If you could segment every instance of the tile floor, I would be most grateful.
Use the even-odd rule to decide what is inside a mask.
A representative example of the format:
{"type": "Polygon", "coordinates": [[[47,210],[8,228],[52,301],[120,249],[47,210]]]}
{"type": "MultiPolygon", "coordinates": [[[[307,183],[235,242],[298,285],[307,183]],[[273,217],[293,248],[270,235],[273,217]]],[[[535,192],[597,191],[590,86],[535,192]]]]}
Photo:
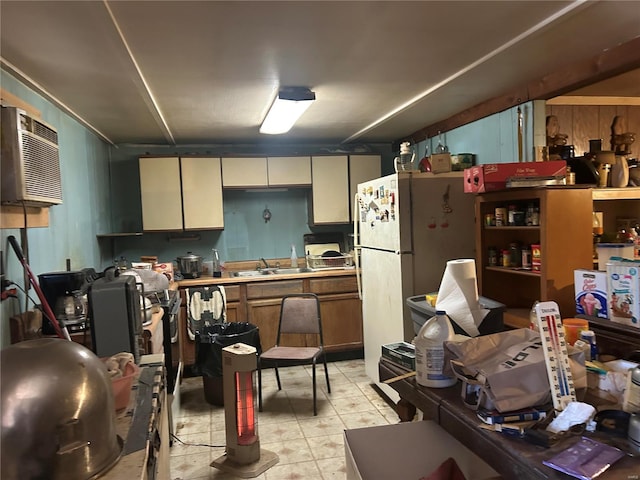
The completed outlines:
{"type": "MultiPolygon", "coordinates": [[[[343,430],[353,428],[398,423],[398,416],[372,386],[365,372],[363,359],[328,363],[331,394],[327,394],[323,366],[317,368],[318,393],[318,415],[314,417],[312,405],[311,366],[280,368],[282,390],[278,391],[273,369],[263,371],[263,412],[258,413],[258,430],[262,449],[277,453],[280,462],[256,478],[260,480],[321,480],[345,478],[343,430]]],[[[182,385],[182,407],[175,434],[181,442],[175,440],[171,449],[171,480],[233,480],[239,478],[210,466],[211,462],[223,454],[225,442],[224,409],[205,402],[202,377],[184,378],[182,385]]]]}

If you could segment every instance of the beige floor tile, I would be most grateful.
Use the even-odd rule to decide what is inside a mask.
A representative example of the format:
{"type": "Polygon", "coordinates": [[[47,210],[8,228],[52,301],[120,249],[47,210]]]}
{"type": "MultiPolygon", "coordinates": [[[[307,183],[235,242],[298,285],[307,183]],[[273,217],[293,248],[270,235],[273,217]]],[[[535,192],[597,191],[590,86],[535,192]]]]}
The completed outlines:
{"type": "Polygon", "coordinates": [[[268,450],[277,454],[279,458],[279,465],[299,463],[314,460],[305,438],[295,440],[290,440],[282,442],[275,442],[263,443],[261,439],[261,448],[268,450]]]}
{"type": "Polygon", "coordinates": [[[344,436],[341,434],[334,434],[336,435],[331,435],[307,438],[307,442],[313,456],[317,460],[344,456],[344,436]]]}
{"type": "Polygon", "coordinates": [[[338,414],[347,414],[366,411],[377,410],[377,409],[366,396],[362,394],[359,394],[347,397],[331,398],[331,403],[338,414]]]}
{"type": "Polygon", "coordinates": [[[306,461],[292,464],[277,464],[265,472],[266,480],[322,480],[322,476],[315,461],[306,461]]]}
{"type": "MultiPolygon", "coordinates": [[[[308,383],[296,388],[292,387],[286,389],[282,388],[291,402],[306,399],[313,399],[313,389],[310,380],[308,383]]],[[[323,390],[320,385],[317,385],[316,393],[317,399],[327,399],[327,395],[331,395],[326,393],[326,384],[322,383],[323,390]]]]}
{"type": "Polygon", "coordinates": [[[211,450],[211,432],[209,431],[187,434],[183,434],[179,432],[175,433],[178,440],[174,439],[170,452],[172,459],[174,456],[197,455],[205,455],[207,460],[209,459],[209,455],[211,450]]]}
{"type": "Polygon", "coordinates": [[[306,419],[300,419],[299,422],[300,426],[305,437],[309,438],[312,437],[324,436],[329,435],[342,434],[345,428],[345,425],[340,416],[336,415],[337,416],[323,417],[313,417],[306,419]]]}
{"type": "Polygon", "coordinates": [[[327,395],[327,398],[333,399],[337,398],[353,396],[361,393],[361,391],[355,384],[349,383],[345,383],[343,384],[331,385],[331,394],[327,393],[326,386],[325,384],[319,385],[320,389],[327,395]]]}
{"type": "Polygon", "coordinates": [[[204,414],[202,415],[192,415],[183,417],[176,422],[176,431],[173,433],[179,437],[188,434],[193,434],[203,432],[209,432],[212,428],[212,422],[209,415],[204,414]]]}
{"type": "Polygon", "coordinates": [[[285,442],[291,440],[303,439],[304,436],[298,422],[294,420],[294,421],[283,422],[279,423],[263,424],[259,426],[259,434],[261,443],[285,442]]]}
{"type": "Polygon", "coordinates": [[[182,480],[209,479],[211,474],[212,467],[209,465],[211,461],[207,454],[206,458],[201,454],[196,453],[192,454],[176,456],[171,458],[171,480],[182,480]]]}
{"type": "Polygon", "coordinates": [[[342,456],[331,458],[319,460],[317,462],[318,467],[321,473],[323,480],[346,480],[346,470],[344,456],[344,451],[342,456]]]}
{"type": "Polygon", "coordinates": [[[380,412],[376,411],[370,411],[341,415],[340,417],[347,429],[350,429],[389,424],[389,421],[380,412]]]}

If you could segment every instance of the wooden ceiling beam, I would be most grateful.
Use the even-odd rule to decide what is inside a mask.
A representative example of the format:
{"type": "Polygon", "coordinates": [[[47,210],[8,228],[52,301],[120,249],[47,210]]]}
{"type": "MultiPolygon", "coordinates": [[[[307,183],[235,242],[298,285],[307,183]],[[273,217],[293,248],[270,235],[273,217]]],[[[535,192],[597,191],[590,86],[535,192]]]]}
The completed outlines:
{"type": "Polygon", "coordinates": [[[407,141],[414,143],[437,136],[439,132],[445,132],[518,105],[531,100],[545,100],[629,71],[640,67],[640,36],[630,41],[600,53],[586,60],[575,62],[557,71],[541,77],[500,96],[485,101],[439,122],[427,126],[401,139],[397,143],[407,141]]]}

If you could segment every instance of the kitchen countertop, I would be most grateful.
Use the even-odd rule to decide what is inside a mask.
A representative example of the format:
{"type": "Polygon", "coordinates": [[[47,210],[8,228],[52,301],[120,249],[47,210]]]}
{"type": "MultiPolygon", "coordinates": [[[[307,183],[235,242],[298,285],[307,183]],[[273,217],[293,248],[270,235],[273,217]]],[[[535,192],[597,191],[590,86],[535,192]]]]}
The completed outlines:
{"type": "Polygon", "coordinates": [[[233,284],[259,282],[297,279],[312,278],[321,278],[347,276],[353,276],[356,272],[355,268],[345,268],[343,269],[326,269],[300,273],[286,274],[268,274],[256,276],[242,277],[231,276],[230,272],[223,272],[222,277],[213,277],[209,274],[205,274],[196,279],[185,279],[176,281],[179,287],[200,286],[216,284],[233,284]]]}

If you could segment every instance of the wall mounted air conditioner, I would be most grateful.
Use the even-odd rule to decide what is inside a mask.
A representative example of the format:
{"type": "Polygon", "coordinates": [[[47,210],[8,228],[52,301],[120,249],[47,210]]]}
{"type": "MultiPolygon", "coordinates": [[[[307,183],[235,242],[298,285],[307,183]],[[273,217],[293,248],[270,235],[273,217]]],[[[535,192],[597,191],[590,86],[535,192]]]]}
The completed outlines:
{"type": "Polygon", "coordinates": [[[28,115],[25,111],[15,107],[1,107],[1,193],[0,198],[3,204],[16,204],[41,207],[62,203],[62,191],[57,130],[49,125],[28,115]]]}

